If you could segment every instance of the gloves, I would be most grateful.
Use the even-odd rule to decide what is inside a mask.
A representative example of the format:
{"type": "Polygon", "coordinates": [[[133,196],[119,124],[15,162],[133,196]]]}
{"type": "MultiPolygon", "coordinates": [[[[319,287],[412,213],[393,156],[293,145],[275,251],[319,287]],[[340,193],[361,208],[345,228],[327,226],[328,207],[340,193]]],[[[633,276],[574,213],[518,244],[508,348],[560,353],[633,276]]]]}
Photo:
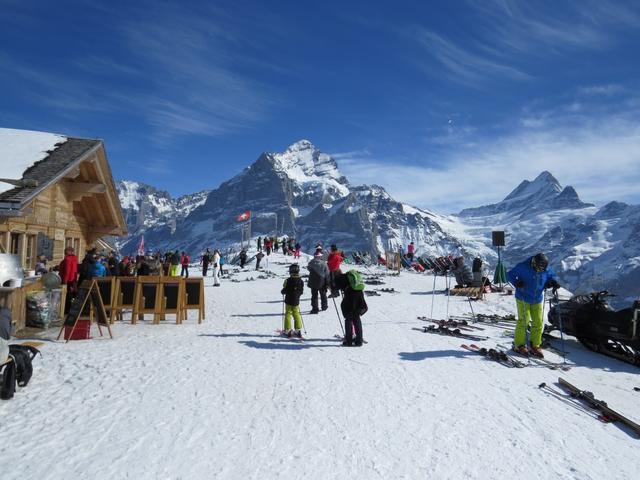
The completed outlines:
{"type": "Polygon", "coordinates": [[[552,288],[553,293],[555,294],[560,287],[559,283],[555,280],[551,279],[547,281],[544,286],[545,289],[552,288]]]}
{"type": "Polygon", "coordinates": [[[520,289],[524,287],[525,283],[523,280],[518,280],[515,285],[516,288],[520,289]]]}

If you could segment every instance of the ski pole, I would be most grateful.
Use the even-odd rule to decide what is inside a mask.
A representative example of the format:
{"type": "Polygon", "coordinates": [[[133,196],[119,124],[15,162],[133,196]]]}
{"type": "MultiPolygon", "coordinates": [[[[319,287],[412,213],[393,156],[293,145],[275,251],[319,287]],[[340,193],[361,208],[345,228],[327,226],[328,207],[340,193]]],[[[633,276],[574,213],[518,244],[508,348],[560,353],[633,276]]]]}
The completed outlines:
{"type": "Polygon", "coordinates": [[[306,327],[304,321],[302,314],[300,312],[300,317],[303,329],[305,335],[307,335],[306,327]]]}
{"type": "Polygon", "coordinates": [[[470,307],[473,320],[474,323],[476,323],[476,318],[474,310],[472,305],[471,298],[472,297],[468,297],[467,296],[470,307]]]}
{"type": "Polygon", "coordinates": [[[446,315],[446,320],[449,320],[449,310],[450,290],[450,280],[448,274],[448,272],[445,272],[446,284],[447,292],[447,296],[446,315]]]}
{"type": "Polygon", "coordinates": [[[566,355],[564,338],[563,331],[562,317],[560,313],[559,299],[558,297],[557,290],[554,295],[554,300],[556,304],[556,314],[558,318],[559,328],[560,326],[561,341],[563,356],[563,364],[566,364],[566,355]]]}
{"type": "Polygon", "coordinates": [[[436,275],[434,272],[433,277],[434,277],[433,282],[432,298],[431,309],[430,318],[433,319],[433,313],[434,303],[435,293],[436,279],[436,275]]]}
{"type": "Polygon", "coordinates": [[[337,315],[338,320],[339,322],[340,328],[344,337],[345,333],[337,306],[337,304],[335,299],[336,298],[332,296],[332,298],[337,315]]]}
{"type": "Polygon", "coordinates": [[[282,331],[284,331],[285,325],[285,297],[283,294],[282,299],[282,331]]]}

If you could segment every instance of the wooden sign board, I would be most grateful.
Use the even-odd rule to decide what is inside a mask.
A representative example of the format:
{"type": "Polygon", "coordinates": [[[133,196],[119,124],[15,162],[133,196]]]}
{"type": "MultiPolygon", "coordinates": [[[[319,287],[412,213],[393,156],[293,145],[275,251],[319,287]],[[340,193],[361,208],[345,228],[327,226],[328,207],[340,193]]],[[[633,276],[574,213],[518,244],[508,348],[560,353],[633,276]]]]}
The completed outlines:
{"type": "Polygon", "coordinates": [[[71,338],[81,316],[88,316],[91,324],[95,318],[101,337],[102,335],[101,326],[105,326],[108,330],[110,337],[113,338],[109,322],[100,293],[98,286],[95,280],[85,280],[81,284],[70,308],[65,318],[57,339],[59,339],[66,327],[71,327],[71,331],[68,337],[71,338]]]}
{"type": "Polygon", "coordinates": [[[110,323],[113,323],[113,313],[112,311],[114,307],[116,277],[98,277],[94,279],[96,282],[106,311],[110,318],[110,323]]]}
{"type": "Polygon", "coordinates": [[[184,278],[184,301],[183,305],[184,311],[184,319],[186,319],[188,310],[198,310],[198,323],[202,323],[205,317],[204,304],[204,285],[203,278],[199,277],[184,278]]]}
{"type": "Polygon", "coordinates": [[[185,298],[184,291],[184,280],[180,277],[162,277],[160,287],[161,309],[161,319],[164,320],[165,314],[176,314],[176,324],[182,323],[183,317],[185,313],[183,303],[185,298]]]}
{"type": "Polygon", "coordinates": [[[115,281],[115,286],[111,314],[111,319],[112,323],[116,315],[120,319],[122,319],[122,312],[125,310],[133,310],[135,299],[136,277],[117,277],[115,281]]]}
{"type": "Polygon", "coordinates": [[[161,277],[157,276],[139,276],[136,281],[135,298],[133,309],[132,322],[134,325],[138,319],[143,319],[145,314],[154,314],[154,323],[158,323],[161,310],[161,295],[160,281],[161,277]]]}

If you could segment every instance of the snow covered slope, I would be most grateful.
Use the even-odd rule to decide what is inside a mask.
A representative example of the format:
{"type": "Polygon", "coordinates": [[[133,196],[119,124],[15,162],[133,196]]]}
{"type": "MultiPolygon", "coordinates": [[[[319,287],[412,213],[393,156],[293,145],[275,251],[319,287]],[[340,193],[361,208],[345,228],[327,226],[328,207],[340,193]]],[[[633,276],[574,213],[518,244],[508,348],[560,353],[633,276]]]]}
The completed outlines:
{"type": "MultiPolygon", "coordinates": [[[[565,394],[556,397],[537,388],[542,381],[556,389],[559,376],[607,401],[610,406],[638,422],[638,368],[586,350],[571,338],[567,340],[569,372],[533,366],[517,369],[506,368],[459,347],[466,340],[423,333],[412,329],[426,325],[415,316],[429,314],[433,277],[408,273],[382,279],[399,293],[368,297],[369,311],[363,318],[366,345],[361,348],[342,348],[334,335],[341,333],[334,307],[317,315],[304,315],[308,341],[299,344],[274,336],[281,323],[281,288],[287,261],[278,255],[269,257],[278,276],[261,280],[253,270],[233,275],[235,282],[223,279],[221,287],[213,289],[211,276],[205,279],[206,321],[197,325],[192,311],[186,324],[174,325],[172,318],[153,326],[151,316],[135,325],[118,321],[113,327],[115,339],[97,338],[89,341],[47,342],[42,348],[43,357],[34,359],[35,371],[30,383],[10,401],[0,402],[1,479],[182,479],[204,480],[449,479],[594,480],[635,478],[640,468],[639,441],[618,425],[603,423],[565,394]]],[[[513,297],[492,294],[474,306],[478,312],[515,313],[513,297]]],[[[492,338],[477,344],[490,347],[510,343],[499,328],[487,327],[478,333],[492,338]]],[[[451,314],[469,314],[467,299],[453,296],[449,304],[451,314]]],[[[445,295],[435,294],[434,317],[444,318],[447,304],[445,295]]],[[[309,307],[309,291],[302,296],[303,315],[309,307]]],[[[441,276],[435,288],[445,288],[441,276]]],[[[559,356],[549,352],[548,357],[559,362],[559,356]]]]}

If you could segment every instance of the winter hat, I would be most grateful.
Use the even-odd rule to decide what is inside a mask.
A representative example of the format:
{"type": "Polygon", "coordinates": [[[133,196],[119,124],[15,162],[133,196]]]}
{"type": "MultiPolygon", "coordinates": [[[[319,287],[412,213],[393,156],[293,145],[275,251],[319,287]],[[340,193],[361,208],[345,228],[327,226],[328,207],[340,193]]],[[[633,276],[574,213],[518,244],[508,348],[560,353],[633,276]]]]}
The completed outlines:
{"type": "Polygon", "coordinates": [[[332,252],[333,250],[334,252],[338,250],[337,246],[336,244],[332,244],[330,248],[332,252]]]}
{"type": "Polygon", "coordinates": [[[532,257],[531,264],[534,269],[538,272],[542,272],[545,271],[549,263],[548,259],[544,253],[539,253],[532,257]]]}

